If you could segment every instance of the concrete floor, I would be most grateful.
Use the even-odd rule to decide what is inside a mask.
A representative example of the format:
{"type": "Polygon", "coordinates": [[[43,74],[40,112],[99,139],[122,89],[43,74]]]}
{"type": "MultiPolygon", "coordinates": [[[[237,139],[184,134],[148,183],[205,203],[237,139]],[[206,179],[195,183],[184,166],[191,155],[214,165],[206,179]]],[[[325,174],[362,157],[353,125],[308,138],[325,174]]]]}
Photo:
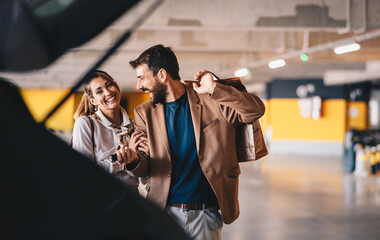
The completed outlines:
{"type": "MultiPolygon", "coordinates": [[[[223,224],[222,235],[222,240],[370,240],[380,240],[380,172],[365,178],[356,177],[351,174],[344,174],[343,158],[299,156],[270,155],[256,162],[241,163],[241,167],[239,199],[240,205],[240,217],[230,225],[223,224]]],[[[142,196],[146,194],[145,190],[142,185],[139,189],[142,196]]],[[[64,141],[70,139],[63,137],[64,141]]]]}
{"type": "Polygon", "coordinates": [[[339,158],[300,156],[269,156],[257,162],[250,162],[241,164],[241,168],[239,200],[241,213],[239,218],[230,225],[223,225],[222,240],[292,240],[296,239],[307,240],[322,239],[345,240],[380,240],[380,173],[364,178],[355,177],[351,175],[343,173],[343,159],[339,158]]]}

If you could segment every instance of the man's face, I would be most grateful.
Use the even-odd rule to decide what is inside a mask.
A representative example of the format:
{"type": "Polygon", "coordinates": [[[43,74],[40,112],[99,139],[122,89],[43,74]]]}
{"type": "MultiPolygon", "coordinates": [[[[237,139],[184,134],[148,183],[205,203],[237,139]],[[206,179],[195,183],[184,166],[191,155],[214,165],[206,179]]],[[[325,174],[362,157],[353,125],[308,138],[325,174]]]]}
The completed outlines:
{"type": "Polygon", "coordinates": [[[145,92],[150,92],[150,96],[152,100],[153,104],[162,103],[164,103],[166,99],[166,85],[161,82],[158,78],[157,76],[153,76],[153,72],[149,69],[147,64],[143,63],[136,67],[137,81],[137,86],[136,84],[137,89],[142,91],[145,92]]]}

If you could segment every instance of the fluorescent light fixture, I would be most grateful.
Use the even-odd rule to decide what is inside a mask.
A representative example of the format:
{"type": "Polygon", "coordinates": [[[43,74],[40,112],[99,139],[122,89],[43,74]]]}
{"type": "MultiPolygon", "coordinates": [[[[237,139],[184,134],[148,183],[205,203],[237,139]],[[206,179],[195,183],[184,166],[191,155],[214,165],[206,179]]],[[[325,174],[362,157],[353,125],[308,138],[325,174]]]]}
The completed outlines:
{"type": "Polygon", "coordinates": [[[276,68],[282,67],[286,65],[286,64],[285,60],[281,59],[277,59],[279,60],[270,61],[268,64],[269,68],[273,69],[276,68]]]}
{"type": "Polygon", "coordinates": [[[243,77],[249,74],[249,69],[247,68],[241,68],[243,69],[239,69],[234,72],[234,76],[237,77],[243,77]]]}
{"type": "Polygon", "coordinates": [[[354,43],[352,44],[346,45],[334,48],[334,52],[337,54],[341,54],[349,52],[356,51],[360,49],[360,45],[356,43],[354,43]]]}

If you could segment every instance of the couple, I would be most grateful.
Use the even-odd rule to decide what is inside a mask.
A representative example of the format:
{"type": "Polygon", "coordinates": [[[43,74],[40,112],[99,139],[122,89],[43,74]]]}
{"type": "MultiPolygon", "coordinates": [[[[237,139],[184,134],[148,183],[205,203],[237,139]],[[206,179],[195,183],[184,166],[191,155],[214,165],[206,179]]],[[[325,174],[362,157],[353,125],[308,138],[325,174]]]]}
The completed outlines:
{"type": "Polygon", "coordinates": [[[147,188],[147,197],[165,210],[179,222],[194,239],[221,239],[221,230],[224,222],[228,224],[234,221],[239,215],[238,194],[238,182],[240,171],[235,148],[235,131],[237,124],[252,123],[264,114],[265,107],[259,97],[238,90],[233,87],[214,82],[211,73],[199,72],[193,77],[200,80],[199,86],[194,83],[192,88],[185,85],[180,81],[178,61],[173,51],[168,47],[155,45],[142,53],[136,60],[130,61],[130,65],[137,71],[137,89],[150,92],[152,100],[142,104],[135,109],[134,133],[130,137],[121,137],[115,140],[115,136],[128,136],[132,129],[131,122],[124,110],[119,105],[120,91],[116,83],[105,73],[92,79],[85,87],[88,100],[87,111],[77,112],[76,116],[85,115],[90,116],[77,118],[74,128],[73,147],[94,159],[111,173],[125,172],[138,184],[137,177],[148,178],[147,188]],[[114,162],[107,159],[115,151],[118,159],[114,162]],[[121,144],[120,150],[116,148],[121,144]]]}

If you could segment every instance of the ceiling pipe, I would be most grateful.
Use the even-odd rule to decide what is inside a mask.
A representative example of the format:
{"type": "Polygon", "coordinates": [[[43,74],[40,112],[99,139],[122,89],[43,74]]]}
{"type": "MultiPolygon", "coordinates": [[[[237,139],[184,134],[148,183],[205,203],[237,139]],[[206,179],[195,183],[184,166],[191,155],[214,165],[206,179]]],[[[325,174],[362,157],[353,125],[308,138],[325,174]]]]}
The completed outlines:
{"type": "Polygon", "coordinates": [[[346,0],[346,27],[344,29],[336,31],[338,32],[338,34],[342,34],[349,33],[351,29],[351,0],[346,0]]]}
{"type": "MultiPolygon", "coordinates": [[[[283,59],[285,60],[293,58],[298,57],[302,54],[305,53],[309,54],[326,50],[335,48],[335,47],[355,42],[359,43],[360,42],[374,38],[379,37],[380,37],[380,29],[374,31],[359,35],[358,35],[340,40],[319,45],[311,47],[305,50],[304,49],[296,51],[294,51],[281,55],[277,55],[273,57],[249,63],[246,67],[251,68],[255,68],[267,65],[268,63],[269,62],[278,59],[283,59]]],[[[223,71],[221,76],[230,74],[235,70],[233,69],[228,69],[223,71]]]]}
{"type": "Polygon", "coordinates": [[[303,44],[302,50],[305,51],[309,48],[309,39],[310,35],[309,31],[304,31],[303,44]]]}
{"type": "MultiPolygon", "coordinates": [[[[347,27],[343,28],[335,27],[267,27],[245,26],[232,26],[228,27],[206,26],[150,26],[146,25],[141,27],[137,30],[146,30],[150,31],[154,30],[165,31],[208,31],[206,32],[213,31],[219,31],[224,32],[222,31],[235,32],[274,32],[281,31],[279,32],[288,31],[297,31],[301,32],[305,31],[318,32],[322,31],[325,32],[333,32],[346,31],[347,27]]],[[[117,25],[115,26],[111,26],[106,29],[108,30],[125,30],[129,28],[128,26],[117,25]]]]}
{"type": "MultiPolygon", "coordinates": [[[[243,47],[239,46],[227,47],[204,47],[194,46],[196,47],[190,46],[180,46],[174,48],[175,52],[179,52],[202,53],[233,53],[231,54],[244,52],[249,53],[258,53],[277,52],[277,53],[286,51],[282,45],[276,49],[268,47],[264,48],[260,47],[243,47]],[[281,51],[277,49],[283,49],[281,51]]],[[[98,45],[83,46],[76,48],[69,49],[68,52],[102,52],[109,48],[109,45],[103,44],[96,44],[98,45]]],[[[137,47],[125,45],[116,51],[118,52],[139,53],[144,51],[147,47],[137,47]]]]}
{"type": "Polygon", "coordinates": [[[367,0],[362,0],[363,5],[362,10],[362,15],[363,19],[362,17],[363,23],[363,29],[361,30],[366,31],[367,31],[367,0]]]}
{"type": "Polygon", "coordinates": [[[280,33],[280,45],[276,50],[277,53],[281,53],[285,52],[286,48],[285,33],[284,31],[280,33]]]}
{"type": "Polygon", "coordinates": [[[357,29],[356,33],[361,33],[367,31],[367,5],[368,7],[367,3],[367,0],[362,0],[362,26],[358,31],[357,29]]]}

